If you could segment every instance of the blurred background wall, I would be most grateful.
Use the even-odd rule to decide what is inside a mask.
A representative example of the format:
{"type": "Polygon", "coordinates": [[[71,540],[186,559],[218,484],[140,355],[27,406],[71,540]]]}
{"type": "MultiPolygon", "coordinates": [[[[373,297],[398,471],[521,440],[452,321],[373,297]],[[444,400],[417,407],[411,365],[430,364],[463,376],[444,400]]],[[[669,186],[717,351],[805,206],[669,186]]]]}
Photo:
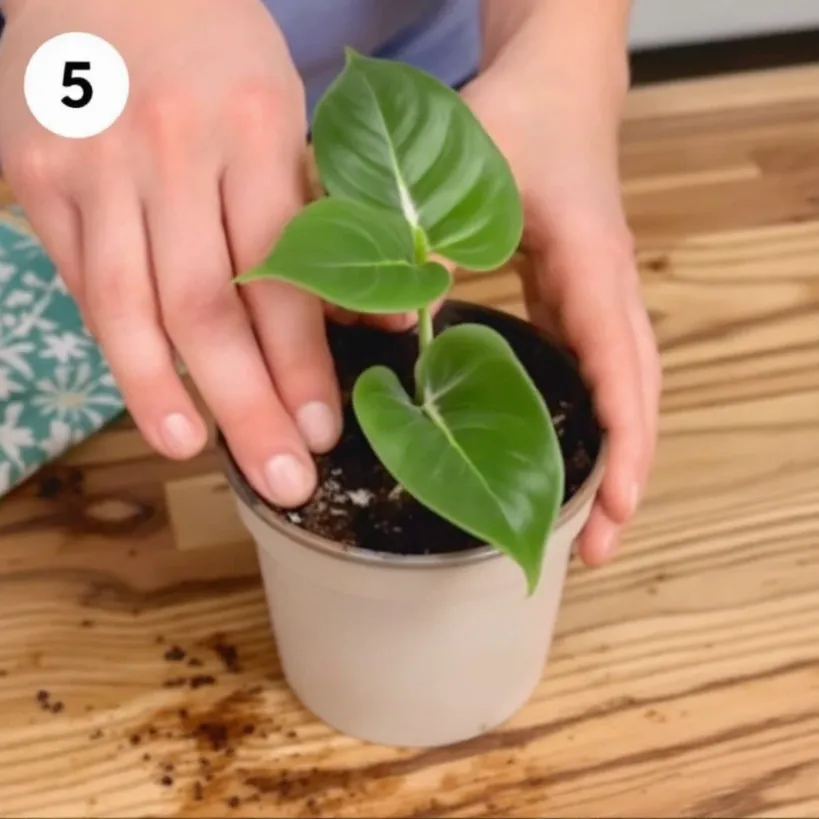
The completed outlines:
{"type": "Polygon", "coordinates": [[[779,33],[819,27],[819,0],[635,0],[631,28],[631,40],[633,48],[642,49],[709,41],[779,33]]]}

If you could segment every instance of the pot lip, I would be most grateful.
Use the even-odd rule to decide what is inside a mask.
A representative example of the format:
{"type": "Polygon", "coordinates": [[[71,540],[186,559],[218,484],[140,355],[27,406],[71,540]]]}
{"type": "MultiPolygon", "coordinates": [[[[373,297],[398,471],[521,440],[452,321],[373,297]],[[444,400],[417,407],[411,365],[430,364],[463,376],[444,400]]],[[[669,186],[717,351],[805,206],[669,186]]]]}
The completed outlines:
{"type": "MultiPolygon", "coordinates": [[[[404,555],[370,550],[341,544],[310,532],[292,523],[277,512],[248,482],[232,455],[221,431],[217,429],[216,446],[220,453],[228,483],[242,504],[266,525],[286,536],[289,540],[342,561],[363,563],[383,567],[410,569],[454,567],[504,557],[503,553],[493,546],[483,545],[457,552],[422,555],[404,555]]],[[[596,493],[601,483],[608,451],[608,436],[603,430],[596,460],[587,478],[567,503],[562,506],[552,533],[572,522],[596,493]]],[[[489,307],[455,300],[447,300],[450,304],[467,306],[500,313],[489,307]]],[[[502,314],[515,321],[522,321],[513,315],[502,314]]]]}

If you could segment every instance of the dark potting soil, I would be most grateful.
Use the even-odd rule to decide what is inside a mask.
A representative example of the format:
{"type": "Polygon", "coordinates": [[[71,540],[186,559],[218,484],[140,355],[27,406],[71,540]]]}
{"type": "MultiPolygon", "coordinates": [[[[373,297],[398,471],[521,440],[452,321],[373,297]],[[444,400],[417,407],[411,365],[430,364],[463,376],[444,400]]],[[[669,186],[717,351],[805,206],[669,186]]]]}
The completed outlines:
{"type": "MultiPolygon", "coordinates": [[[[344,401],[344,434],[334,451],[317,458],[319,488],[307,504],[295,510],[275,510],[292,523],[308,531],[347,546],[404,555],[460,552],[481,545],[479,541],[431,512],[398,487],[394,479],[379,462],[358,425],[351,403],[351,391],[359,373],[378,363],[394,369],[410,394],[414,393],[412,373],[417,353],[418,338],[413,330],[402,334],[387,333],[360,326],[345,327],[333,324],[327,329],[344,401]]],[[[601,444],[601,432],[592,410],[590,395],[568,355],[541,337],[530,324],[490,309],[453,301],[446,304],[436,318],[436,333],[452,325],[469,322],[487,325],[501,333],[509,342],[547,402],[560,442],[566,470],[565,504],[589,476],[601,444]]]]}

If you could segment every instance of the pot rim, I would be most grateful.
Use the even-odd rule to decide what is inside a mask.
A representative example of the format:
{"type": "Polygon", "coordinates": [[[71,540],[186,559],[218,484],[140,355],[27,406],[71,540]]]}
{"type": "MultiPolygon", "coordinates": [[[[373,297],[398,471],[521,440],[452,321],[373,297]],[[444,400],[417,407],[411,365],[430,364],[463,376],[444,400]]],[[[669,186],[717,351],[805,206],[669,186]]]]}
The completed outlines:
{"type": "MultiPolygon", "coordinates": [[[[448,553],[402,555],[344,545],[308,531],[292,523],[274,509],[252,486],[245,477],[232,455],[221,431],[217,429],[216,444],[221,456],[228,483],[241,502],[262,522],[285,535],[292,541],[340,560],[400,569],[414,569],[454,567],[504,557],[504,553],[493,546],[485,544],[470,549],[448,553]]],[[[587,478],[566,504],[562,505],[553,531],[568,524],[578,516],[591,498],[595,495],[601,483],[608,451],[608,436],[603,430],[596,460],[587,478]]],[[[522,321],[513,315],[505,314],[512,320],[522,321]]],[[[488,310],[494,310],[483,305],[473,305],[488,310]]],[[[467,304],[456,300],[447,300],[454,303],[467,304]]]]}

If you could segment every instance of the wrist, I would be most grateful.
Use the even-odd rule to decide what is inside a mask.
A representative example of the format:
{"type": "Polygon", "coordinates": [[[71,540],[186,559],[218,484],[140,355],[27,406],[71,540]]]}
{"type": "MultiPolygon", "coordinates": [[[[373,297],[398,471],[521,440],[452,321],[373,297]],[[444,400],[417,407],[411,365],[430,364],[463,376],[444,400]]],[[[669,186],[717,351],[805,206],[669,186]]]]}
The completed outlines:
{"type": "MultiPolygon", "coordinates": [[[[523,189],[542,177],[569,180],[569,187],[618,191],[618,139],[623,107],[629,84],[629,66],[623,26],[613,25],[613,17],[594,25],[588,14],[588,0],[571,0],[573,8],[560,0],[542,0],[540,5],[518,19],[519,25],[501,42],[493,42],[478,78],[464,90],[465,98],[508,158],[523,189]]],[[[621,0],[605,0],[613,5],[621,0]]]]}
{"type": "Polygon", "coordinates": [[[610,153],[616,151],[621,119],[628,86],[628,61],[614,56],[606,69],[603,61],[593,70],[582,65],[565,66],[558,55],[554,54],[549,59],[513,60],[499,60],[488,66],[466,92],[468,98],[476,97],[492,101],[493,114],[499,117],[498,127],[502,130],[515,130],[533,135],[538,133],[545,142],[551,142],[560,135],[579,150],[593,145],[610,153]]]}
{"type": "Polygon", "coordinates": [[[573,98],[575,107],[587,106],[600,112],[601,108],[617,121],[630,83],[627,41],[628,23],[631,0],[608,0],[603,4],[596,0],[517,0],[517,15],[508,14],[509,4],[500,0],[484,0],[484,58],[482,70],[503,73],[512,86],[520,88],[533,103],[540,94],[550,104],[554,95],[573,98]]]}

